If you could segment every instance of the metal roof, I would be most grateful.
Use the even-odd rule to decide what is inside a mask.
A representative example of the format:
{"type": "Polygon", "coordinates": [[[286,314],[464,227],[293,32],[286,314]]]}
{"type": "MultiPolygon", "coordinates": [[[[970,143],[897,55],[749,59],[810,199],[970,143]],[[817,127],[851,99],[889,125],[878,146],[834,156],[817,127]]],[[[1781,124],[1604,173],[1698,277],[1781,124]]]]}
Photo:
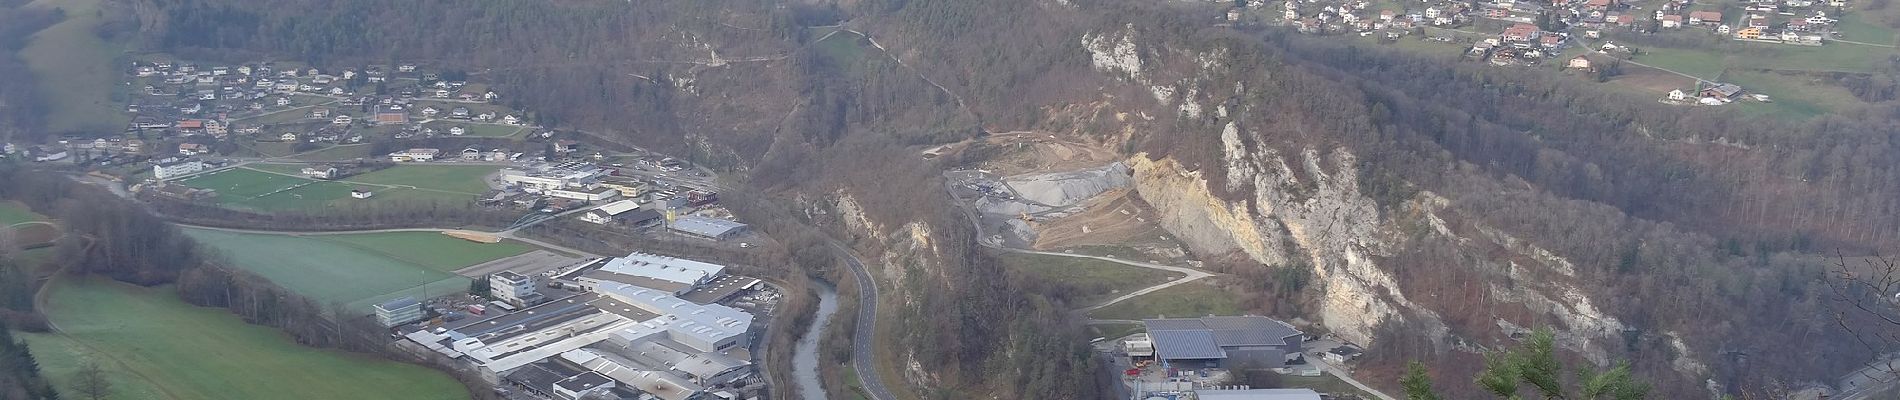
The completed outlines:
{"type": "Polygon", "coordinates": [[[1320,394],[1311,389],[1249,389],[1247,390],[1195,390],[1196,397],[1200,400],[1320,400],[1320,394]]]}
{"type": "Polygon", "coordinates": [[[596,210],[601,211],[610,216],[615,216],[628,211],[636,209],[640,206],[638,202],[630,199],[626,200],[621,200],[606,204],[596,208],[596,210]]]}
{"type": "Polygon", "coordinates": [[[376,305],[377,307],[387,311],[395,311],[401,309],[418,305],[419,303],[414,297],[401,297],[376,305]]]}
{"type": "Polygon", "coordinates": [[[737,229],[746,228],[746,224],[728,220],[695,216],[685,216],[677,219],[671,225],[672,229],[695,235],[707,237],[721,237],[737,229]]]}
{"type": "Polygon", "coordinates": [[[1217,345],[1213,334],[1205,330],[1178,330],[1156,331],[1151,330],[1150,334],[1153,339],[1158,357],[1166,359],[1226,359],[1226,352],[1217,345]]]}
{"type": "Polygon", "coordinates": [[[1287,340],[1300,336],[1301,332],[1286,323],[1269,318],[1257,316],[1211,316],[1200,318],[1162,319],[1151,319],[1142,321],[1149,332],[1166,331],[1204,331],[1210,333],[1218,346],[1228,347],[1241,346],[1277,346],[1299,342],[1287,340]]]}

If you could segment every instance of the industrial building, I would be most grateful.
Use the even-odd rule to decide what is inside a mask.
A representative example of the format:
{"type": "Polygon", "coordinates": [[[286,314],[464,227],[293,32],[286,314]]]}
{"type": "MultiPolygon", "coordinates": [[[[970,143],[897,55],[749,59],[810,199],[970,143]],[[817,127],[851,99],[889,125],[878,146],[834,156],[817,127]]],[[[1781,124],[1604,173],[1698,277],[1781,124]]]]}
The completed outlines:
{"type": "Polygon", "coordinates": [[[526,307],[541,303],[544,299],[544,295],[536,290],[537,281],[534,276],[524,275],[510,271],[502,271],[489,275],[489,282],[490,295],[499,300],[517,307],[526,307]]]}
{"type": "Polygon", "coordinates": [[[588,163],[565,163],[556,165],[539,165],[524,169],[507,168],[500,171],[501,180],[511,185],[534,191],[543,191],[574,188],[585,188],[596,184],[607,173],[598,167],[588,163]]]}
{"type": "Polygon", "coordinates": [[[715,240],[724,240],[747,232],[749,227],[745,224],[729,220],[696,216],[683,216],[672,221],[669,228],[676,232],[691,236],[715,240]]]}
{"type": "Polygon", "coordinates": [[[391,161],[396,162],[427,162],[435,160],[441,153],[440,149],[428,148],[415,148],[389,154],[391,161]]]}
{"type": "MultiPolygon", "coordinates": [[[[449,356],[466,359],[488,374],[500,376],[518,368],[585,348],[606,349],[599,352],[619,353],[611,349],[631,349],[636,356],[656,357],[657,366],[632,361],[626,364],[669,374],[683,374],[682,381],[727,379],[735,368],[742,369],[750,365],[742,361],[728,361],[717,354],[745,346],[753,317],[750,313],[722,305],[693,303],[659,291],[622,283],[601,283],[590,288],[589,292],[551,301],[514,312],[438,330],[418,330],[405,336],[429,349],[449,356]],[[706,366],[674,371],[678,364],[664,365],[668,361],[691,361],[706,366]],[[686,356],[665,356],[656,351],[660,348],[671,349],[686,356]]],[[[615,369],[602,367],[609,373],[615,369]]]]}
{"type": "Polygon", "coordinates": [[[1220,368],[1242,365],[1258,368],[1276,368],[1285,366],[1289,357],[1298,357],[1303,334],[1285,322],[1258,316],[1210,316],[1199,318],[1171,319],[1149,319],[1143,321],[1154,349],[1154,355],[1159,361],[1179,367],[1201,367],[1220,368]]]}
{"type": "Polygon", "coordinates": [[[590,290],[599,284],[623,283],[661,291],[676,295],[682,295],[711,282],[724,275],[725,266],[692,260],[635,252],[627,256],[608,259],[598,262],[598,268],[577,270],[573,279],[582,287],[590,290]]]}
{"type": "Polygon", "coordinates": [[[391,327],[410,323],[421,320],[424,316],[422,304],[412,297],[402,297],[374,305],[374,314],[380,324],[385,327],[391,327]]]}
{"type": "Polygon", "coordinates": [[[604,224],[615,221],[616,217],[625,213],[639,209],[639,204],[636,200],[630,199],[624,199],[597,207],[582,215],[580,218],[585,221],[598,224],[604,224]]]}
{"type": "Polygon", "coordinates": [[[1195,400],[1321,400],[1322,398],[1319,393],[1311,389],[1294,388],[1286,389],[1224,389],[1218,390],[1202,389],[1193,391],[1195,400]]]}
{"type": "Polygon", "coordinates": [[[159,180],[166,180],[203,171],[205,167],[201,161],[195,158],[183,158],[181,159],[171,159],[154,164],[153,169],[153,177],[159,180]]]}

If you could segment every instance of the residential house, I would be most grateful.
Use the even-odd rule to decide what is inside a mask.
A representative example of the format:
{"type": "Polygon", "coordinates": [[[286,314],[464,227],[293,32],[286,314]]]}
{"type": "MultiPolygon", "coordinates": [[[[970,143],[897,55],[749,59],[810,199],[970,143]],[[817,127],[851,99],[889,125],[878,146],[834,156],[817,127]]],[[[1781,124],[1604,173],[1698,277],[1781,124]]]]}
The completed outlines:
{"type": "Polygon", "coordinates": [[[1567,61],[1566,68],[1573,69],[1590,70],[1592,67],[1591,61],[1587,58],[1583,56],[1577,56],[1567,61]]]}
{"type": "Polygon", "coordinates": [[[1735,37],[1743,39],[1760,39],[1763,33],[1763,29],[1759,27],[1747,27],[1734,32],[1735,37]]]}
{"type": "Polygon", "coordinates": [[[1667,99],[1671,101],[1675,101],[1679,102],[1688,100],[1688,93],[1680,89],[1676,89],[1671,91],[1667,95],[1667,99]]]}
{"type": "Polygon", "coordinates": [[[1536,40],[1541,36],[1541,32],[1535,25],[1520,23],[1508,28],[1500,35],[1504,42],[1525,43],[1536,40]]]}
{"type": "Polygon", "coordinates": [[[476,161],[481,159],[482,152],[478,149],[471,147],[470,148],[466,148],[459,153],[459,158],[464,161],[476,161]]]}
{"type": "Polygon", "coordinates": [[[522,122],[519,118],[513,115],[508,115],[503,117],[501,121],[502,123],[510,125],[518,125],[522,122]]]}
{"type": "Polygon", "coordinates": [[[1688,23],[1694,25],[1717,25],[1722,23],[1723,19],[1721,13],[1713,11],[1693,11],[1688,14],[1688,23]]]}
{"type": "Polygon", "coordinates": [[[1680,15],[1675,15],[1664,15],[1659,18],[1659,24],[1661,28],[1670,29],[1682,27],[1683,17],[1680,15]]]}
{"type": "Polygon", "coordinates": [[[421,112],[422,116],[426,118],[430,118],[434,117],[440,113],[440,110],[434,107],[430,106],[424,108],[421,112]]]}
{"type": "Polygon", "coordinates": [[[358,187],[351,190],[350,196],[355,199],[366,199],[370,198],[374,195],[373,191],[367,188],[358,187]]]}
{"type": "Polygon", "coordinates": [[[183,143],[178,145],[177,150],[178,154],[185,156],[192,156],[209,153],[209,147],[200,143],[183,143]]]}
{"type": "Polygon", "coordinates": [[[374,121],[379,125],[404,125],[408,123],[408,117],[406,113],[395,111],[385,111],[376,113],[374,121]]]}
{"type": "Polygon", "coordinates": [[[348,115],[336,115],[332,120],[332,124],[337,125],[348,125],[353,122],[353,118],[348,115]]]}
{"type": "Polygon", "coordinates": [[[469,109],[465,107],[456,107],[450,111],[450,118],[463,119],[469,118],[471,114],[469,109]]]}
{"type": "Polygon", "coordinates": [[[206,133],[215,137],[222,137],[228,135],[228,126],[216,120],[206,120],[203,124],[203,128],[206,133]]]}
{"type": "Polygon", "coordinates": [[[174,126],[174,128],[184,131],[198,131],[204,129],[204,120],[192,119],[188,119],[177,122],[174,126]]]}
{"type": "Polygon", "coordinates": [[[287,132],[279,135],[278,139],[283,142],[296,142],[299,138],[299,134],[292,132],[287,132]]]}
{"type": "Polygon", "coordinates": [[[466,129],[461,126],[453,126],[449,128],[448,133],[451,135],[460,136],[466,134],[466,129]]]}

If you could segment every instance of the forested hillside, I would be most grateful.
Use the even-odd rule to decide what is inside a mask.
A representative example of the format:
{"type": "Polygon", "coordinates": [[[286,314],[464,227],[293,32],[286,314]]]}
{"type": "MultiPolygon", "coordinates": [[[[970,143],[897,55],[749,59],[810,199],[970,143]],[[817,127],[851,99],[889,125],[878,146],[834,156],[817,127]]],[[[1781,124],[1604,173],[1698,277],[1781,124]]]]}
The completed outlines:
{"type": "Polygon", "coordinates": [[[1500,348],[1531,327],[1554,326],[1559,346],[1587,361],[1631,360],[1638,373],[1657,382],[1660,398],[1705,398],[1707,379],[1737,393],[1827,379],[1862,361],[1867,351],[1836,330],[1818,280],[1824,255],[1900,248],[1899,106],[1889,99],[1867,110],[1794,123],[1656,105],[1544,72],[1458,64],[1267,31],[1253,32],[1206,26],[1217,8],[1118,0],[875,0],[781,4],[765,0],[469,2],[366,0],[325,1],[141,0],[147,48],[201,58],[269,56],[339,64],[419,60],[489,76],[510,101],[542,113],[537,119],[714,161],[785,207],[784,212],[853,242],[886,282],[895,342],[882,344],[889,375],[927,393],[982,392],[1017,398],[1095,398],[1094,367],[1065,313],[976,250],[974,232],[941,196],[940,165],[917,158],[917,148],[998,132],[1024,130],[1076,136],[1119,150],[1135,161],[1141,195],[1171,215],[1241,214],[1227,227],[1174,223],[1176,235],[1213,238],[1189,244],[1196,255],[1273,293],[1280,268],[1312,269],[1321,284],[1253,300],[1255,310],[1298,314],[1373,345],[1367,372],[1392,374],[1408,359],[1427,359],[1447,382],[1468,382],[1479,350],[1500,348]]]}

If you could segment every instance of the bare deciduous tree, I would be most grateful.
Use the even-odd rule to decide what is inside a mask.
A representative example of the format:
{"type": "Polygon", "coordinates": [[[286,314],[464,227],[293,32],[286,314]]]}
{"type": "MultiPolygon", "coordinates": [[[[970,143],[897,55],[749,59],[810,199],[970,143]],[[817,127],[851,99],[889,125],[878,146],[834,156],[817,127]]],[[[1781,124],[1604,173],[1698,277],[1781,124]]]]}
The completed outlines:
{"type": "Polygon", "coordinates": [[[1845,256],[1839,256],[1824,280],[1832,294],[1832,317],[1837,325],[1877,356],[1855,373],[1860,379],[1851,376],[1841,390],[1852,392],[1873,385],[1900,381],[1900,359],[1894,356],[1900,349],[1900,265],[1894,258],[1878,255],[1851,260],[1845,256]]]}
{"type": "Polygon", "coordinates": [[[111,396],[111,386],[102,367],[95,361],[89,361],[74,373],[72,389],[85,399],[94,400],[102,400],[111,396]]]}

